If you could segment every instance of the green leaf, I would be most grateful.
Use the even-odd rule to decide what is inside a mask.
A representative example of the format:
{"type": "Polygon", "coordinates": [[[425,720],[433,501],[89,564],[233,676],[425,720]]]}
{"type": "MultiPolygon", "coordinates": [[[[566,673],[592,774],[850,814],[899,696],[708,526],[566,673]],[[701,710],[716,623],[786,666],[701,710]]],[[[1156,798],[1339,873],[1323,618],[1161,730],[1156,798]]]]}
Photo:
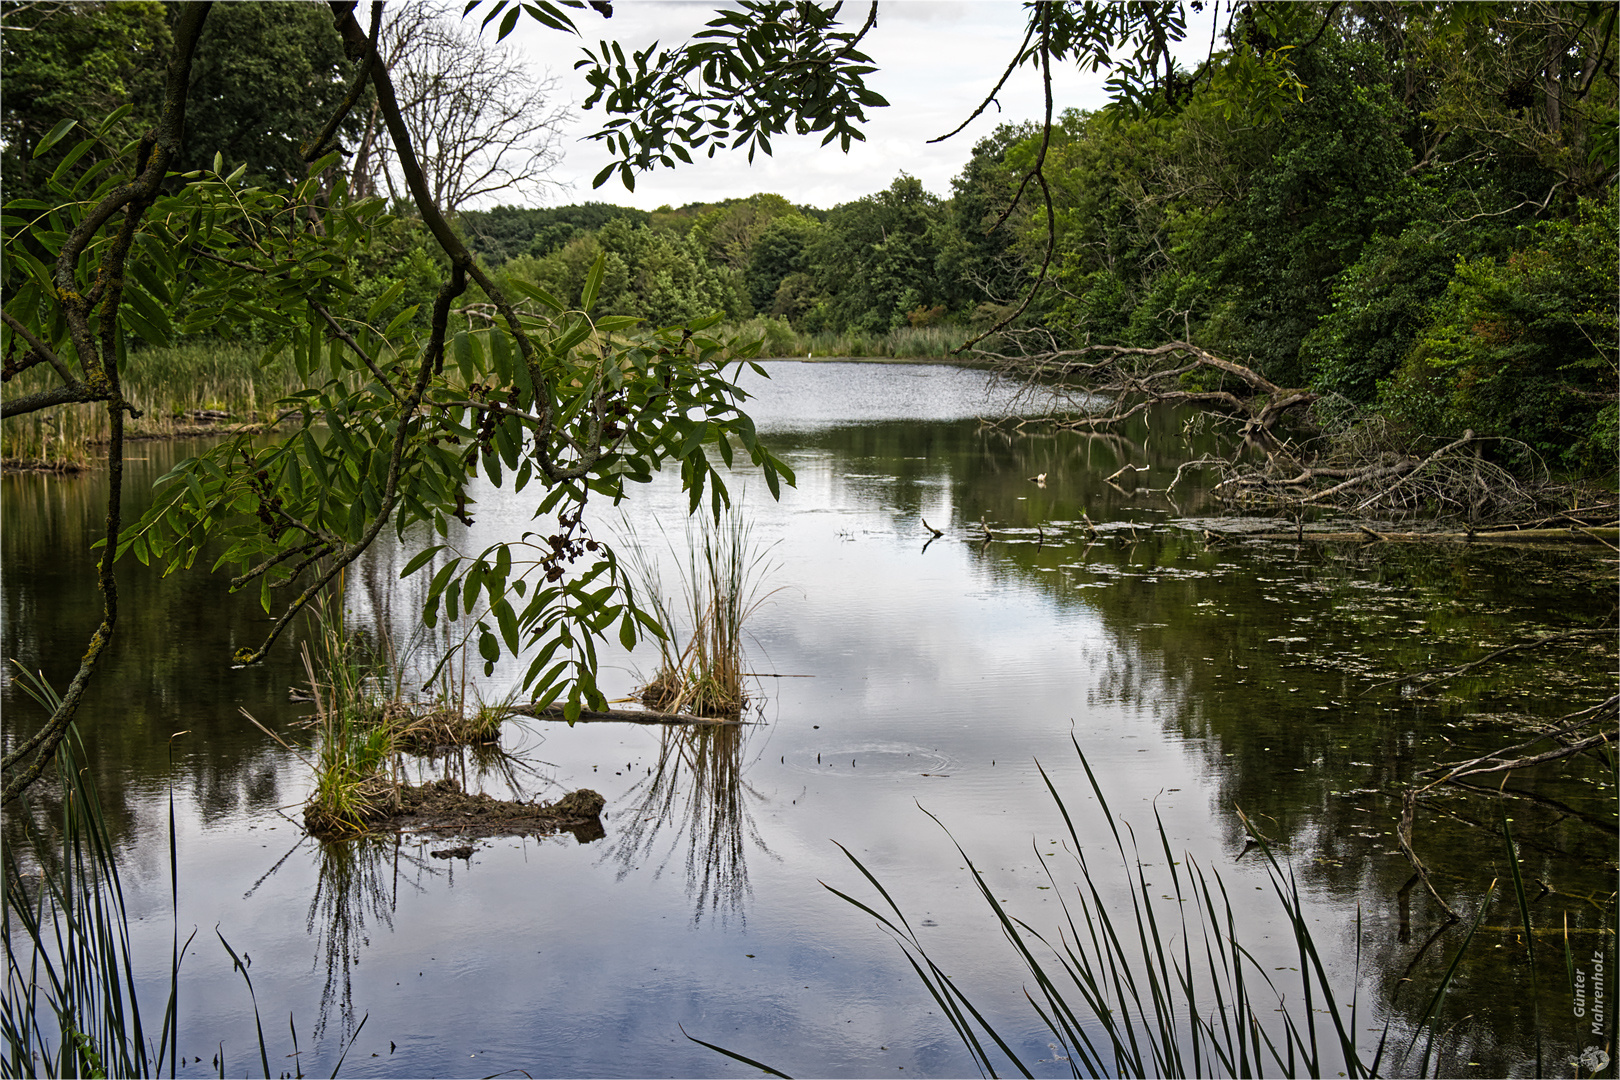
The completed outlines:
{"type": "Polygon", "coordinates": [[[513,278],[508,281],[512,288],[532,298],[559,314],[567,310],[565,306],[551,294],[537,285],[520,279],[513,278]]]}
{"type": "Polygon", "coordinates": [[[594,305],[603,277],[605,269],[605,252],[597,257],[588,274],[582,293],[582,308],[588,313],[594,305]]]}
{"type": "Polygon", "coordinates": [[[506,600],[502,599],[494,605],[494,613],[498,623],[502,638],[509,652],[515,655],[519,652],[519,640],[518,625],[516,617],[511,606],[506,600]]]}
{"type": "Polygon", "coordinates": [[[457,558],[452,558],[436,573],[430,583],[427,593],[429,602],[435,602],[446,589],[461,560],[457,558]]]}
{"type": "Polygon", "coordinates": [[[391,338],[403,326],[415,317],[421,305],[411,305],[399,313],[389,324],[384,333],[384,337],[391,338]]]}
{"type": "Polygon", "coordinates": [[[490,331],[490,352],[495,373],[502,384],[509,384],[513,382],[514,368],[514,358],[512,346],[506,334],[497,329],[490,331]]]}
{"type": "Polygon", "coordinates": [[[126,103],[113,110],[96,128],[96,133],[101,136],[105,136],[109,131],[131,113],[134,107],[132,103],[126,103]]]}
{"type": "Polygon", "coordinates": [[[501,653],[500,642],[480,623],[479,652],[485,661],[492,663],[500,659],[501,653]]]}
{"type": "Polygon", "coordinates": [[[77,119],[64,119],[56,124],[40,141],[36,146],[32,156],[38,158],[48,151],[77,125],[77,119]]]}
{"type": "Polygon", "coordinates": [[[436,553],[445,549],[446,545],[434,545],[420,552],[411,559],[402,570],[399,575],[402,579],[408,577],[431,560],[436,553]]]}
{"type": "Polygon", "coordinates": [[[404,291],[404,282],[396,281],[385,292],[374,301],[368,310],[367,321],[373,321],[379,317],[381,313],[394,303],[404,291]]]}

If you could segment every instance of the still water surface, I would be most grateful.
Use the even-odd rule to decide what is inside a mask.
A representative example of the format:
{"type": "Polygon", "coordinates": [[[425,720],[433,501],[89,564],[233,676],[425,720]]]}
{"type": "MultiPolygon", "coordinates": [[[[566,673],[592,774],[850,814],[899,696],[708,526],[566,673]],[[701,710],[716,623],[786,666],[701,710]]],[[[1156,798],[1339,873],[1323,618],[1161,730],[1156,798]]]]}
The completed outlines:
{"type": "MultiPolygon", "coordinates": [[[[1194,483],[1169,500],[1103,483],[1128,460],[1162,487],[1191,449],[1170,415],[1111,440],[1068,434],[1010,437],[974,419],[1009,406],[980,373],[942,366],[774,363],[749,411],[799,479],[777,504],[742,474],[734,480],[770,569],[749,645],[757,680],[752,726],[722,734],[511,720],[504,744],[519,764],[459,759],[417,763],[504,796],[594,788],[607,797],[606,836],[484,839],[470,860],[434,857],[445,836],[406,836],[321,846],[296,824],[308,781],[300,762],[241,718],[240,710],[299,740],[295,641],[258,670],[230,671],[229,654],[265,631],[264,614],[209,575],[125,569],[120,634],[80,718],[127,866],[137,948],[159,993],[172,932],[165,840],[169,792],[177,807],[180,936],[201,929],[184,961],[180,1027],[187,1075],[207,1075],[223,1041],[228,1075],[258,1069],[248,993],[213,932],[245,954],[274,1052],[292,1016],[306,1073],[330,1072],[345,1037],[367,1016],[344,1075],[757,1075],[687,1040],[680,1029],[799,1075],[954,1075],[977,1071],[890,938],[821,883],[878,902],[838,844],[879,875],[929,948],[1041,1074],[1068,1075],[1022,997],[1022,979],[954,844],[960,843],[1008,911],[1055,933],[1059,889],[1076,876],[1038,760],[1069,803],[1093,866],[1117,858],[1075,749],[1094,767],[1117,816],[1136,828],[1150,883],[1167,872],[1152,832],[1156,813],[1176,846],[1227,883],[1244,943],[1279,980],[1298,964],[1261,865],[1243,852],[1239,806],[1279,845],[1300,881],[1316,940],[1346,993],[1360,985],[1369,1046],[1386,1019],[1399,1031],[1426,1000],[1397,985],[1431,986],[1460,940],[1410,878],[1393,833],[1403,787],[1419,769],[1519,742],[1515,717],[1555,717],[1613,692],[1612,635],[1509,658],[1468,680],[1418,689],[1400,674],[1441,669],[1540,633],[1600,625],[1614,609],[1613,565],[1577,551],[1206,542],[1202,529],[1220,514],[1194,483]]],[[[1584,759],[1510,781],[1510,799],[1447,793],[1419,814],[1416,843],[1448,901],[1471,915],[1506,863],[1498,822],[1508,807],[1541,928],[1569,926],[1576,951],[1614,953],[1614,771],[1584,759]]],[[[100,476],[4,478],[4,653],[65,683],[97,612],[87,547],[100,523],[100,476]]],[[[1452,999],[1446,1074],[1528,1072],[1537,1022],[1501,887],[1452,999]]],[[[410,548],[383,546],[351,579],[352,621],[409,640],[414,587],[394,580],[410,548]]],[[[684,495],[663,478],[592,521],[597,536],[684,537],[684,495]]],[[[1582,1049],[1563,976],[1561,928],[1541,956],[1540,1032],[1555,1063],[1582,1049]]],[[[528,497],[485,490],[457,544],[473,552],[530,526],[528,497]]],[[[147,484],[195,446],[144,443],[135,447],[126,516],[140,513],[147,484]]],[[[656,657],[609,654],[608,696],[628,694],[656,657]]],[[[9,680],[3,695],[8,745],[38,720],[9,680]]],[[[506,665],[477,689],[499,698],[514,674],[506,665]]]]}

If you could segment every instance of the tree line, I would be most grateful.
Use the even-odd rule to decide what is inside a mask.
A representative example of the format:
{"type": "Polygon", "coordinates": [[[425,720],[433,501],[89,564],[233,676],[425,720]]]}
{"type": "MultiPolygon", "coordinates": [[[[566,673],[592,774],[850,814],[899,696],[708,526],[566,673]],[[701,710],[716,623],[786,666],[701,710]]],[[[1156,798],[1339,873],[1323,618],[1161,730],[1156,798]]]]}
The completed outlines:
{"type": "Polygon", "coordinates": [[[1003,125],[979,142],[944,196],[903,173],[874,194],[822,211],[769,194],[645,213],[598,202],[538,209],[504,206],[459,216],[469,243],[497,272],[538,282],[560,296],[577,296],[584,268],[603,257],[605,309],[661,323],[703,312],[782,319],[798,331],[880,333],[907,326],[949,325],[969,339],[1017,309],[1038,278],[1041,287],[999,334],[1003,348],[1151,347],[1176,338],[1242,361],[1274,384],[1313,390],[1319,412],[1375,417],[1440,439],[1475,433],[1512,440],[1558,469],[1612,472],[1617,451],[1616,252],[1615,9],[1598,4],[1418,5],[1324,3],[1250,6],[1227,29],[1229,51],[1291,56],[1291,94],[1240,100],[1187,76],[1170,107],[1152,112],[1062,110],[1048,131],[1036,122],[1003,125]],[[1052,227],[1028,180],[1036,159],[1051,198],[1052,227]]]}
{"type": "MultiPolygon", "coordinates": [[[[524,280],[577,305],[590,266],[603,260],[598,309],[663,325],[718,312],[734,322],[765,315],[803,334],[882,334],[905,326],[951,326],[966,340],[1016,312],[993,341],[1010,350],[1106,345],[1148,347],[1176,338],[1242,361],[1273,383],[1323,394],[1320,411],[1375,415],[1441,438],[1467,430],[1515,439],[1559,467],[1607,471],[1617,455],[1615,10],[1592,2],[1447,5],[1336,2],[1235,7],[1220,48],[1194,73],[1168,62],[1154,109],[1060,110],[1050,123],[1003,124],[978,142],[947,194],[933,194],[904,172],[873,194],[823,211],[770,194],[646,212],[594,201],[569,206],[469,208],[480,196],[536,193],[553,158],[557,110],[506,54],[485,44],[444,10],[409,5],[387,23],[379,46],[395,69],[432,191],[472,250],[501,281],[524,280]],[[1237,95],[1230,81],[1252,77],[1257,57],[1275,86],[1237,95]],[[515,99],[492,91],[517,80],[515,99]]],[[[200,47],[184,166],[200,167],[216,152],[264,182],[288,182],[302,170],[296,151],[342,98],[341,49],[323,30],[320,6],[250,4],[215,11],[200,47]],[[251,48],[210,49],[211,36],[251,48]]],[[[66,148],[32,160],[30,150],[58,119],[130,102],[121,132],[150,122],[160,88],[142,57],[163,58],[179,4],[92,5],[67,20],[35,5],[30,33],[6,35],[5,172],[10,191],[27,193],[66,148]]],[[[406,202],[371,99],[335,131],[352,192],[387,194],[402,212],[387,244],[361,254],[354,269],[360,296],[382,297],[398,282],[423,287],[443,271],[444,258],[406,202]]],[[[489,312],[475,286],[465,310],[489,312]]]]}

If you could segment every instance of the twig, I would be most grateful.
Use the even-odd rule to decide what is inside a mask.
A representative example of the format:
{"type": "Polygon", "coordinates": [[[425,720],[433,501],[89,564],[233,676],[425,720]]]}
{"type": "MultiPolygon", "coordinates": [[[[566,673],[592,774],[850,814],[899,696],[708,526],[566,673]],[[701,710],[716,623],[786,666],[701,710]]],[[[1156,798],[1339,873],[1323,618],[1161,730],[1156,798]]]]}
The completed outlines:
{"type": "MultiPolygon", "coordinates": [[[[1550,635],[1504,647],[1476,660],[1454,669],[1443,671],[1416,686],[1414,692],[1428,687],[1439,681],[1456,677],[1508,653],[1564,641],[1598,632],[1590,629],[1578,629],[1555,635],[1550,635]]],[[[1373,684],[1361,696],[1390,685],[1411,678],[1411,673],[1373,684]]]]}

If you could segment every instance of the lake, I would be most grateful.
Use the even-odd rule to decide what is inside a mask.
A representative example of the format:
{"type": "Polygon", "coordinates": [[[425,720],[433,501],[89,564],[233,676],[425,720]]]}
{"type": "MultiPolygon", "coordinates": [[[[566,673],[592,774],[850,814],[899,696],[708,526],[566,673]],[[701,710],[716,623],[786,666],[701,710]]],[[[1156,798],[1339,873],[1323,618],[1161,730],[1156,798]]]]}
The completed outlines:
{"type": "MultiPolygon", "coordinates": [[[[966,852],[997,904],[1053,938],[1078,878],[1067,830],[1039,769],[1063,795],[1109,908],[1128,914],[1133,898],[1080,756],[1139,842],[1145,882],[1170,893],[1158,820],[1178,860],[1220,876],[1234,907],[1236,936],[1292,1000],[1300,959],[1258,853],[1246,853],[1241,808],[1296,875],[1313,938],[1344,996],[1358,990],[1363,1043],[1409,1029],[1498,878],[1445,1009],[1442,1075],[1529,1074],[1539,1038],[1554,1073],[1592,1042],[1574,1016],[1563,952],[1604,955],[1612,989],[1616,863],[1615,768],[1590,755],[1425,797],[1413,836],[1438,891],[1466,920],[1448,929],[1395,840],[1402,795],[1421,769],[1518,744],[1528,729],[1614,693],[1613,630],[1509,654],[1447,682],[1428,677],[1541,634],[1613,626],[1615,563],[1577,548],[1337,543],[1205,538],[1237,528],[1197,476],[1159,496],[1179,462],[1214,445],[1165,412],[1112,437],[983,426],[977,419],[1021,404],[979,372],[950,366],[771,362],[771,381],[747,378],[761,435],[798,475],[778,503],[741,472],[732,482],[767,567],[748,635],[750,725],[718,732],[510,719],[500,754],[416,762],[414,772],[546,799],[586,786],[606,796],[605,836],[482,839],[471,858],[439,858],[446,835],[406,835],[322,845],[301,832],[306,767],[242,716],[243,708],[293,743],[310,739],[287,689],[304,681],[294,638],[257,669],[231,670],[232,650],[258,641],[269,623],[250,596],[229,597],[223,575],[122,569],[123,622],[78,720],[120,847],[137,957],[149,959],[154,1001],[164,989],[172,930],[198,930],[182,965],[181,1075],[233,1075],[259,1072],[251,999],[214,931],[245,955],[276,1069],[293,1070],[290,1016],[305,1074],[327,1074],[363,1016],[342,1075],[757,1076],[682,1034],[722,1045],[796,1076],[975,1075],[978,1069],[891,936],[827,887],[882,905],[840,845],[878,876],[928,949],[1040,1075],[1070,1075],[1022,993],[1029,981],[967,869],[966,852]],[[1510,818],[1537,932],[1537,991],[1531,992],[1501,827],[1510,818]],[[172,793],[179,858],[177,916],[171,916],[166,835],[172,793]],[[1104,482],[1128,461],[1149,471],[1132,486],[1104,482]]],[[[88,547],[101,525],[102,476],[3,478],[3,653],[65,685],[99,611],[88,547]]],[[[388,543],[373,551],[348,580],[349,620],[429,663],[444,637],[411,633],[423,579],[395,580],[412,547],[388,543]]],[[[685,496],[663,476],[615,509],[592,504],[592,534],[685,546],[685,496]]],[[[534,496],[483,489],[455,543],[473,551],[528,528],[534,496]]],[[[126,521],[143,509],[151,481],[197,445],[143,442],[130,449],[126,521]]],[[[626,697],[657,662],[648,647],[603,653],[608,697],[626,697]]],[[[8,671],[3,700],[8,748],[40,721],[8,671]]],[[[470,693],[501,698],[519,667],[469,674],[470,693]]],[[[14,850],[24,834],[15,813],[4,824],[14,850]]]]}

